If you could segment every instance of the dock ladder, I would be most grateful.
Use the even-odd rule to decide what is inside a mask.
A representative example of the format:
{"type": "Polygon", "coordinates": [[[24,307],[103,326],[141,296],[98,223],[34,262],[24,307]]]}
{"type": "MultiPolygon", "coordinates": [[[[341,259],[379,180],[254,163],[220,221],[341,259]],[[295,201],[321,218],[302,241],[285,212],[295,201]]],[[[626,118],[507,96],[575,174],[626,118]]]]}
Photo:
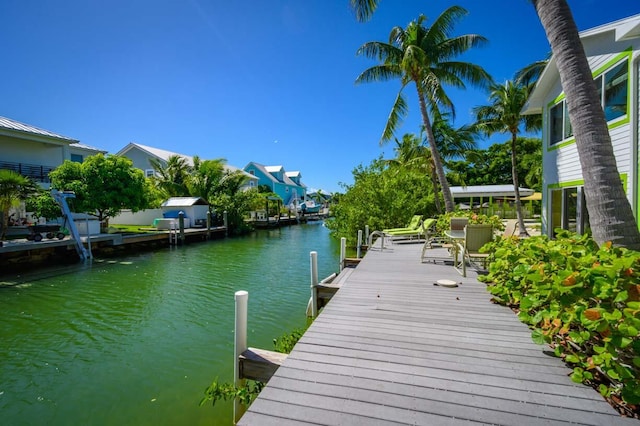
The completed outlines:
{"type": "MultiPolygon", "coordinates": [[[[60,207],[71,234],[75,241],[75,248],[81,260],[84,261],[92,257],[90,253],[85,248],[80,236],[67,202],[66,198],[75,198],[75,193],[71,192],[61,192],[55,189],[50,192],[53,198],[60,207]]],[[[89,241],[90,236],[89,235],[88,224],[87,226],[87,240],[89,241]]]]}

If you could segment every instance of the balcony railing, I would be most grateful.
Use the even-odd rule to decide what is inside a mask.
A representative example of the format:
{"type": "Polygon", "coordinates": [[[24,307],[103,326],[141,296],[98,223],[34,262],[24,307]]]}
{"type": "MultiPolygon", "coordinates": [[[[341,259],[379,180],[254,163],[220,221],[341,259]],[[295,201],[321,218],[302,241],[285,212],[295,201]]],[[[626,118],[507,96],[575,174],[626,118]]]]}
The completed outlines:
{"type": "Polygon", "coordinates": [[[30,178],[37,182],[46,183],[50,183],[49,173],[54,169],[53,167],[23,163],[19,163],[11,162],[0,161],[0,169],[5,169],[14,171],[22,175],[30,178]]]}

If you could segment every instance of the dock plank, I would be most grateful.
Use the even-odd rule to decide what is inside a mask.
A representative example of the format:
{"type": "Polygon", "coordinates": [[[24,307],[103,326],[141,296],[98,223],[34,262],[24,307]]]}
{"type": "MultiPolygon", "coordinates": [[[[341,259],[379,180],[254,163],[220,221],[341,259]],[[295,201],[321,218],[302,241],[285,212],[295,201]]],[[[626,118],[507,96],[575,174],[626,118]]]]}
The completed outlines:
{"type": "Polygon", "coordinates": [[[531,425],[575,423],[593,425],[638,424],[635,420],[623,418],[593,389],[572,382],[567,375],[571,371],[557,358],[550,356],[548,347],[536,345],[531,340],[531,331],[507,308],[493,304],[484,284],[478,282],[474,271],[462,278],[450,264],[420,262],[420,244],[394,244],[390,247],[369,250],[359,266],[340,277],[340,288],[310,327],[239,423],[243,425],[284,424],[367,424],[476,424],[531,425]],[[455,288],[444,288],[433,284],[440,279],[452,279],[460,284],[455,288]]]}

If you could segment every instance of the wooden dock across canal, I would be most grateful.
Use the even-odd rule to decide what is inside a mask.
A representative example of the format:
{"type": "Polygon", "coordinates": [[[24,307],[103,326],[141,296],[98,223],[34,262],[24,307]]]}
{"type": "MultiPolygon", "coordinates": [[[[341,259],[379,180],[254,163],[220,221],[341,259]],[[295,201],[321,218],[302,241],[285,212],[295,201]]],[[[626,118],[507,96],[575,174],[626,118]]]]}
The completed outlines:
{"type": "Polygon", "coordinates": [[[622,418],[594,389],[571,382],[568,369],[561,360],[545,353],[550,348],[532,343],[529,330],[510,309],[491,303],[489,294],[472,271],[464,279],[449,265],[420,262],[420,244],[385,244],[385,249],[371,249],[308,330],[239,422],[238,425],[376,425],[399,424],[426,425],[497,424],[507,425],[578,424],[600,425],[639,424],[636,420],[622,418]],[[437,279],[449,279],[462,283],[457,288],[449,288],[433,285],[437,279]]]}

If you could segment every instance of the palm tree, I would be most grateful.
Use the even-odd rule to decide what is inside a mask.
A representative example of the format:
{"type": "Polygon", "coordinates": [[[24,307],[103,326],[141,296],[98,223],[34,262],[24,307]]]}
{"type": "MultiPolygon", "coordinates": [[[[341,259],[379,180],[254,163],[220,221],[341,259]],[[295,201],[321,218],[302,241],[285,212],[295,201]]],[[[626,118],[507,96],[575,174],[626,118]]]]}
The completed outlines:
{"type": "Polygon", "coordinates": [[[388,43],[380,42],[369,42],[360,47],[357,54],[381,61],[381,63],[366,70],[356,79],[356,83],[401,79],[401,87],[393,106],[381,138],[381,144],[388,142],[392,137],[401,120],[409,110],[402,90],[412,82],[416,89],[423,123],[435,168],[444,198],[446,211],[453,211],[454,205],[441,158],[433,133],[432,124],[426,108],[443,108],[454,113],[453,105],[442,86],[448,85],[458,88],[465,88],[465,81],[482,88],[491,78],[479,65],[457,61],[456,58],[473,47],[477,47],[485,43],[486,39],[480,35],[471,34],[454,37],[449,36],[455,23],[468,13],[464,8],[453,6],[444,11],[428,29],[422,25],[426,18],[422,14],[405,28],[395,27],[391,30],[388,43]]]}
{"type": "Polygon", "coordinates": [[[509,133],[511,137],[511,156],[512,176],[514,188],[516,210],[520,237],[528,236],[523,217],[519,191],[519,179],[517,169],[517,138],[521,127],[528,131],[539,130],[542,126],[541,115],[520,115],[527,100],[531,87],[526,85],[520,85],[508,80],[503,85],[493,84],[490,88],[490,93],[489,97],[490,105],[478,106],[473,109],[477,120],[475,127],[481,132],[488,136],[498,133],[509,133]]]}
{"type": "Polygon", "coordinates": [[[582,45],[574,19],[566,0],[532,0],[550,43],[565,94],[570,121],[574,134],[583,174],[585,196],[593,237],[599,244],[611,240],[614,244],[640,251],[640,233],[624,190],[616,162],[607,123],[584,49],[582,45]]]}
{"type": "Polygon", "coordinates": [[[36,186],[31,179],[25,177],[18,173],[11,170],[0,169],[0,211],[2,214],[2,228],[0,234],[0,240],[4,239],[8,225],[9,219],[9,210],[13,207],[19,205],[20,201],[36,191],[36,186]]]}
{"type": "Polygon", "coordinates": [[[155,158],[149,160],[156,174],[153,179],[158,189],[160,189],[166,197],[189,196],[188,183],[189,177],[192,168],[188,163],[187,159],[178,155],[172,155],[167,160],[166,164],[155,158]]]}
{"type": "MultiPolygon", "coordinates": [[[[573,129],[583,174],[585,194],[593,237],[599,244],[610,241],[619,246],[640,250],[640,232],[634,218],[630,203],[626,197],[617,167],[609,133],[585,53],[581,43],[573,16],[566,0],[531,0],[535,8],[550,43],[565,93],[570,121],[573,129]]],[[[366,21],[371,17],[380,0],[349,0],[359,21],[366,21]]]]}

